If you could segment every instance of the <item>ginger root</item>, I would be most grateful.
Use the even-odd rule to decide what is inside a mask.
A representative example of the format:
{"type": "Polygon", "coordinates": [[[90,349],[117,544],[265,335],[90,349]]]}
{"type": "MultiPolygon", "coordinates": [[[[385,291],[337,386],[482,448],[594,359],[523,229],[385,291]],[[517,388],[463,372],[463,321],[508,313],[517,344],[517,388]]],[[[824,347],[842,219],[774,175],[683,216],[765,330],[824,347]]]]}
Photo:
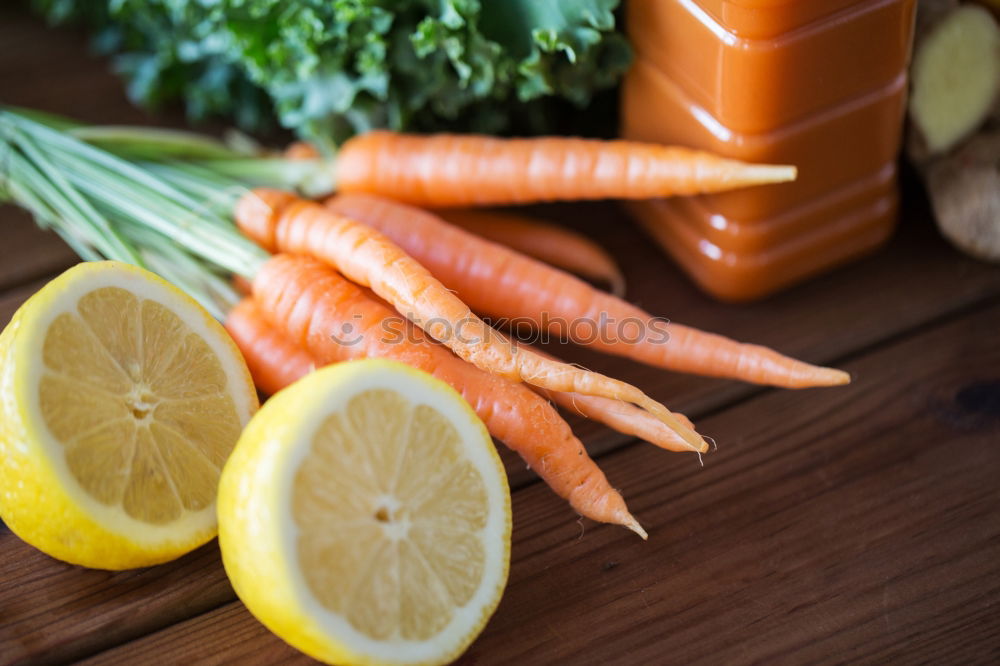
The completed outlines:
{"type": "Polygon", "coordinates": [[[926,167],[925,177],[938,227],[952,243],[972,256],[994,262],[1000,261],[1000,128],[978,134],[955,153],[933,162],[926,167]]]}
{"type": "Polygon", "coordinates": [[[971,255],[986,260],[1000,262],[1000,27],[991,12],[977,4],[962,4],[955,0],[920,0],[916,44],[911,70],[910,123],[906,152],[924,177],[939,229],[954,245],[971,255]]]}
{"type": "Polygon", "coordinates": [[[1000,91],[1000,28],[989,11],[978,5],[964,4],[942,13],[940,1],[919,5],[925,16],[920,19],[922,27],[914,56],[911,74],[912,86],[909,109],[917,140],[923,144],[911,147],[911,151],[927,157],[946,152],[978,129],[995,109],[1000,91]],[[929,28],[922,28],[927,22],[935,22],[929,28]]]}

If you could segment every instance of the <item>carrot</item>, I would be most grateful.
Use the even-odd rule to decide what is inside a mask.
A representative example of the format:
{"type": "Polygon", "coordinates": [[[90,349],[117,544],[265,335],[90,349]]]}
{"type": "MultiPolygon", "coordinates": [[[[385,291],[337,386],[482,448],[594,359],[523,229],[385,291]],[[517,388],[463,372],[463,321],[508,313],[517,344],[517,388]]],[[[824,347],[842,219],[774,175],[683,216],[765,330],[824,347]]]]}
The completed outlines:
{"type": "Polygon", "coordinates": [[[547,402],[524,385],[477,369],[428,339],[421,330],[402,319],[388,307],[317,260],[302,256],[278,255],[267,262],[254,280],[254,297],[263,316],[281,335],[269,337],[267,343],[277,350],[271,358],[290,355],[296,349],[306,349],[320,365],[372,356],[393,359],[428,372],[452,386],[464,397],[483,420],[492,435],[518,453],[560,497],[567,499],[577,512],[594,520],[623,525],[645,538],[645,532],[627,508],[620,494],[614,490],[566,423],[547,402]]]}
{"type": "Polygon", "coordinates": [[[552,390],[573,392],[625,400],[646,409],[696,448],[702,445],[701,437],[677,421],[667,409],[635,387],[615,379],[544,358],[528,350],[520,350],[471,312],[468,306],[446,288],[425,268],[379,232],[366,225],[335,213],[316,203],[303,200],[283,191],[260,188],[241,198],[236,209],[236,220],[241,229],[266,250],[308,254],[324,261],[358,284],[369,287],[432,337],[446,345],[460,357],[483,370],[552,390]]]}
{"type": "Polygon", "coordinates": [[[558,137],[503,139],[480,135],[408,135],[385,131],[374,131],[351,138],[341,147],[336,167],[337,187],[341,192],[363,192],[383,195],[424,207],[443,207],[612,198],[639,199],[722,191],[752,185],[790,181],[797,177],[794,166],[753,165],[690,149],[618,140],[608,141],[558,137]]]}
{"type": "Polygon", "coordinates": [[[314,370],[316,365],[308,353],[283,340],[263,318],[256,303],[250,298],[245,298],[228,312],[224,323],[225,327],[244,357],[256,387],[271,396],[314,370]]]}
{"type": "Polygon", "coordinates": [[[613,258],[599,245],[586,237],[554,224],[506,212],[485,211],[474,209],[443,209],[434,212],[448,223],[461,227],[471,233],[502,245],[551,265],[595,281],[607,284],[614,295],[623,296],[625,292],[624,278],[613,258]]]}
{"type": "Polygon", "coordinates": [[[555,335],[644,363],[673,370],[791,388],[845,384],[851,377],[842,371],[814,366],[788,357],[766,347],[739,342],[679,324],[667,323],[636,307],[562,271],[444,223],[431,213],[375,196],[340,194],[326,201],[329,209],[367,224],[389,237],[479,314],[515,322],[528,322],[555,335]]]}

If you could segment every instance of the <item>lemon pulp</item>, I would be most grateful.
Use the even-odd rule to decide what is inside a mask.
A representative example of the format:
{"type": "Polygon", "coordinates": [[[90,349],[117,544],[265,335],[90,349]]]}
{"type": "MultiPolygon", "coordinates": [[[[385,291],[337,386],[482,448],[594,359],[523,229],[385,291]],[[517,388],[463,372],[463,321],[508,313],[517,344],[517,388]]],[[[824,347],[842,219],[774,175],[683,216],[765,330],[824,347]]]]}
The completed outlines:
{"type": "Polygon", "coordinates": [[[238,437],[242,425],[219,360],[202,338],[190,330],[174,313],[156,301],[141,298],[119,287],[101,287],[86,294],[78,301],[76,311],[59,314],[49,327],[43,346],[43,369],[39,389],[42,418],[55,439],[63,446],[72,477],[95,499],[107,505],[120,505],[128,516],[147,523],[162,524],[177,520],[186,511],[201,511],[214,502],[218,477],[227,454],[238,437]]]}
{"type": "Polygon", "coordinates": [[[425,640],[439,631],[452,619],[454,608],[467,604],[478,586],[484,566],[483,542],[473,534],[485,527],[489,506],[482,476],[469,462],[462,459],[462,441],[452,424],[427,405],[412,406],[391,388],[366,391],[350,400],[344,414],[333,414],[324,422],[313,439],[310,458],[297,471],[293,499],[293,515],[299,531],[298,544],[299,562],[311,591],[327,609],[345,616],[354,628],[378,640],[397,636],[409,640],[425,640]]]}
{"type": "Polygon", "coordinates": [[[114,569],[148,565],[177,557],[213,537],[216,528],[215,499],[220,469],[258,403],[251,380],[238,351],[219,324],[182,292],[144,270],[111,261],[80,264],[49,283],[19,309],[1,337],[4,361],[0,374],[4,389],[0,435],[0,513],[16,534],[54,557],[86,566],[114,569]]]}
{"type": "Polygon", "coordinates": [[[271,399],[249,424],[223,473],[220,489],[220,543],[226,568],[237,591],[252,612],[285,641],[319,659],[333,663],[442,663],[455,658],[482,628],[500,599],[509,561],[510,509],[505,473],[484,426],[464,400],[448,386],[420,371],[388,361],[359,361],[321,369],[271,399]]]}

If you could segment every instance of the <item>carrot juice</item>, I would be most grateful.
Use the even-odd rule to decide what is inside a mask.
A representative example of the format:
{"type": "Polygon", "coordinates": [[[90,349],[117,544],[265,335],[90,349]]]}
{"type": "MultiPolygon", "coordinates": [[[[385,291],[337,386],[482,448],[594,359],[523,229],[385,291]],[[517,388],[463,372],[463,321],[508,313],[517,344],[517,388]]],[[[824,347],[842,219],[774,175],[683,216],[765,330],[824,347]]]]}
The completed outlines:
{"type": "Polygon", "coordinates": [[[629,0],[627,26],[637,57],[622,90],[622,131],[625,138],[692,146],[750,162],[795,164],[799,169],[798,181],[706,196],[629,203],[630,211],[705,290],[726,301],[755,299],[875,248],[891,234],[897,207],[895,162],[900,144],[915,1],[911,0],[629,0]]]}

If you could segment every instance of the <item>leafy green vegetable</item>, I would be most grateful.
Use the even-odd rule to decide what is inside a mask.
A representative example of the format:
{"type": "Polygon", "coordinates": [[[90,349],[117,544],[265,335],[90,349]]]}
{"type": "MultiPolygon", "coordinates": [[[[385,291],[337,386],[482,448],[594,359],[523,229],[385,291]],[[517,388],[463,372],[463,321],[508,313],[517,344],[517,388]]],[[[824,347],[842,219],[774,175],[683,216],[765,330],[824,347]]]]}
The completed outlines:
{"type": "Polygon", "coordinates": [[[181,97],[193,120],[213,115],[229,115],[243,128],[259,131],[274,119],[312,140],[339,142],[351,134],[374,127],[423,130],[442,128],[491,132],[560,131],[566,116],[557,110],[568,102],[582,108],[599,91],[613,86],[628,65],[630,54],[626,40],[615,28],[616,0],[33,0],[51,21],[84,20],[97,30],[95,42],[100,51],[116,54],[115,67],[127,78],[130,97],[141,104],[154,106],[181,97]]]}

